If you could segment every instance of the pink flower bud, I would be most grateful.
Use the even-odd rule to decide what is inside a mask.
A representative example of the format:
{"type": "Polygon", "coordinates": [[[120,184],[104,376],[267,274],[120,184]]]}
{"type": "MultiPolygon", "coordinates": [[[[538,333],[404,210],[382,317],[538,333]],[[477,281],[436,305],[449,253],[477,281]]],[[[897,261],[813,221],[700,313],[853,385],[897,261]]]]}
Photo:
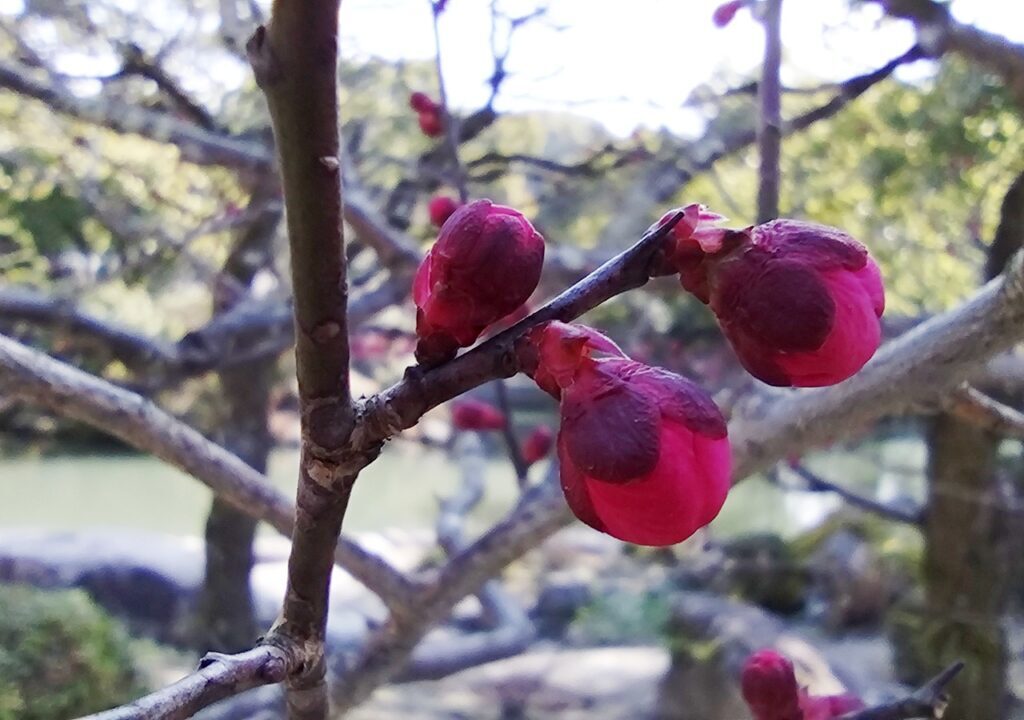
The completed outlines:
{"type": "Polygon", "coordinates": [[[458,209],[444,224],[435,243],[422,262],[414,279],[413,294],[417,309],[417,361],[435,365],[452,358],[458,348],[471,346],[487,326],[515,311],[529,298],[539,282],[544,255],[544,240],[525,217],[514,209],[494,204],[488,200],[478,200],[458,209]]]}
{"type": "Polygon", "coordinates": [[[522,456],[527,465],[532,465],[544,458],[550,451],[554,443],[555,436],[552,430],[548,427],[544,425],[540,425],[532,430],[524,442],[522,449],[522,456]]]}
{"type": "Polygon", "coordinates": [[[468,398],[453,403],[451,413],[452,423],[455,428],[462,430],[493,430],[502,429],[506,423],[506,418],[498,409],[484,402],[468,398]]]}
{"type": "Polygon", "coordinates": [[[418,116],[418,123],[421,130],[427,137],[435,138],[441,136],[444,130],[442,118],[439,110],[434,109],[429,111],[420,112],[418,116]]]}
{"type": "Polygon", "coordinates": [[[439,108],[438,104],[425,93],[417,91],[411,94],[409,100],[409,104],[411,108],[418,113],[423,113],[436,112],[439,108]]]}
{"type": "Polygon", "coordinates": [[[432,225],[441,228],[445,222],[462,204],[455,199],[447,196],[439,195],[432,198],[428,203],[428,211],[432,225]]]}
{"type": "Polygon", "coordinates": [[[560,392],[561,426],[557,442],[562,488],[571,509],[579,519],[598,530],[628,542],[654,546],[678,544],[715,519],[729,490],[730,454],[724,417],[706,392],[683,377],[624,358],[613,342],[588,327],[551,323],[532,333],[528,341],[535,346],[533,375],[560,392]]]}
{"type": "Polygon", "coordinates": [[[748,4],[748,0],[732,0],[721,5],[716,8],[713,14],[713,22],[717,27],[722,28],[728,25],[732,20],[739,9],[748,4]]]}
{"type": "Polygon", "coordinates": [[[799,691],[792,663],[789,659],[772,650],[760,650],[749,657],[744,666],[741,677],[741,686],[742,694],[753,715],[755,720],[804,720],[799,701],[799,691]]]}
{"type": "Polygon", "coordinates": [[[771,385],[812,387],[835,384],[855,374],[872,356],[879,346],[881,335],[880,318],[884,309],[884,290],[879,270],[862,245],[838,229],[794,220],[775,220],[744,232],[743,242],[705,259],[711,306],[744,367],[754,376],[771,385]]]}

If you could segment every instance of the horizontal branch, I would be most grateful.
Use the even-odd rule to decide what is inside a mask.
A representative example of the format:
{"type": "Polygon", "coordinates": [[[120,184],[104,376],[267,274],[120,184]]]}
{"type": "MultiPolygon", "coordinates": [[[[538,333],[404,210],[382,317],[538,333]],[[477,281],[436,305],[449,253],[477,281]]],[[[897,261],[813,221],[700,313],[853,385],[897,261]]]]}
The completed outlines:
{"type": "Polygon", "coordinates": [[[22,322],[68,333],[83,344],[100,347],[134,371],[149,369],[155,364],[167,366],[178,363],[180,358],[176,348],[172,345],[89,313],[72,300],[49,296],[24,288],[8,287],[0,289],[0,319],[4,322],[22,322]]]}
{"type": "Polygon", "coordinates": [[[247,139],[212,132],[170,114],[149,110],[123,102],[100,97],[92,100],[79,97],[52,83],[37,79],[27,69],[7,61],[0,60],[0,87],[40,101],[59,113],[103,126],[122,133],[136,134],[160,142],[170,143],[179,148],[183,159],[201,165],[222,165],[237,168],[265,168],[272,164],[273,156],[265,144],[247,139]]]}
{"type": "Polygon", "coordinates": [[[263,645],[237,655],[207,654],[201,661],[196,671],[175,683],[126,705],[107,711],[88,716],[84,720],[184,720],[191,717],[200,710],[218,701],[260,686],[282,682],[300,660],[298,655],[275,646],[263,645]]]}
{"type": "MultiPolygon", "coordinates": [[[[263,520],[290,538],[294,521],[294,505],[289,499],[270,485],[266,478],[222,447],[210,441],[194,429],[160,409],[149,400],[51,358],[0,335],[0,389],[5,395],[37,403],[57,413],[81,421],[119,438],[136,449],[152,454],[204,483],[219,496],[250,516],[263,520]]],[[[394,611],[402,613],[413,607],[413,589],[406,578],[382,559],[366,551],[353,542],[342,537],[335,552],[337,563],[379,596],[394,611]]]]}

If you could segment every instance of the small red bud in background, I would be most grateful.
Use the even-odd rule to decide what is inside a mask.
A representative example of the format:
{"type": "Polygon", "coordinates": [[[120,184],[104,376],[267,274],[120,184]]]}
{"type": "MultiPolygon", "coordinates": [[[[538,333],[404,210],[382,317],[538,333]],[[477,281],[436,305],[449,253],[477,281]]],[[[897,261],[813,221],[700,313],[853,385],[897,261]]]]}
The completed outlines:
{"type": "Polygon", "coordinates": [[[453,403],[451,411],[452,423],[454,427],[460,430],[496,430],[504,428],[506,423],[506,418],[498,409],[484,402],[472,399],[465,399],[453,403]]]}
{"type": "Polygon", "coordinates": [[[409,102],[410,108],[419,113],[434,112],[438,111],[438,105],[425,93],[418,91],[410,94],[409,102]]]}
{"type": "Polygon", "coordinates": [[[522,457],[528,466],[532,465],[544,458],[550,451],[554,443],[555,436],[553,431],[548,427],[543,424],[534,428],[527,437],[523,444],[522,451],[522,457]]]}
{"type": "Polygon", "coordinates": [[[748,4],[748,0],[732,0],[717,7],[714,12],[712,18],[713,22],[717,27],[722,28],[728,25],[733,19],[739,9],[748,4]]]}
{"type": "Polygon", "coordinates": [[[414,281],[413,296],[418,309],[416,358],[421,363],[438,364],[452,358],[459,347],[470,347],[488,326],[515,311],[528,300],[539,282],[544,256],[544,240],[527,219],[516,210],[479,199],[456,210],[442,227],[437,240],[420,265],[414,281]]]}
{"type": "Polygon", "coordinates": [[[557,443],[562,488],[571,510],[585,524],[622,540],[642,545],[663,546],[681,542],[712,521],[721,508],[729,488],[730,452],[725,422],[719,409],[703,389],[681,376],[625,358],[614,343],[593,329],[553,322],[531,331],[527,341],[534,349],[522,352],[528,371],[543,389],[560,397],[561,426],[557,443]]]}
{"type": "Polygon", "coordinates": [[[421,130],[426,136],[433,138],[440,137],[443,133],[443,123],[441,115],[437,109],[432,111],[420,112],[418,116],[418,123],[421,130]]]}
{"type": "Polygon", "coordinates": [[[431,223],[438,228],[442,227],[445,222],[461,205],[459,201],[451,197],[439,195],[431,198],[428,204],[428,211],[431,223]]]}
{"type": "Polygon", "coordinates": [[[803,714],[800,707],[798,687],[792,662],[784,656],[772,650],[760,650],[747,659],[741,674],[741,690],[744,699],[756,720],[803,720],[803,714]]]}

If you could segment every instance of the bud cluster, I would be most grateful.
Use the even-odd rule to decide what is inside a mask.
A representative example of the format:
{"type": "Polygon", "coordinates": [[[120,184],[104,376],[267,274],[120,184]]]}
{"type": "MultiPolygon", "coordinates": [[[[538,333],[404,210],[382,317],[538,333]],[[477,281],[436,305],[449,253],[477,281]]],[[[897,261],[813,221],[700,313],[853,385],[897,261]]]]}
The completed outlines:
{"type": "MultiPolygon", "coordinates": [[[[525,460],[535,462],[556,446],[563,492],[574,514],[590,526],[628,542],[657,546],[679,543],[712,521],[723,506],[730,484],[730,452],[725,417],[705,390],[686,378],[628,357],[611,339],[590,327],[553,321],[536,326],[517,342],[518,367],[559,403],[561,424],[555,440],[546,428],[536,428],[522,448],[525,460]]],[[[808,387],[835,384],[853,375],[870,359],[880,343],[884,290],[878,268],[863,246],[838,229],[787,219],[740,229],[720,228],[723,218],[696,203],[666,214],[659,225],[678,218],[665,234],[653,274],[677,274],[682,287],[711,308],[744,369],[771,385],[808,387]]],[[[519,211],[483,199],[461,206],[452,199],[439,196],[427,208],[441,232],[416,273],[413,295],[417,308],[417,360],[430,366],[445,363],[488,331],[507,324],[521,313],[540,280],[545,240],[519,211]]],[[[496,409],[460,404],[452,410],[456,426],[465,429],[503,429],[506,419],[496,409]]]]}

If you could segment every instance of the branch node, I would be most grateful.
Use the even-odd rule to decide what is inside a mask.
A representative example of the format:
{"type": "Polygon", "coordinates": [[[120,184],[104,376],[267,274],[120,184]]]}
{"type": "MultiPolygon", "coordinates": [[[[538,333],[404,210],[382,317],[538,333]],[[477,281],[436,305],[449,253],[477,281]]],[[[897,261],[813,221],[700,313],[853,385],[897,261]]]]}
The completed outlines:
{"type": "Polygon", "coordinates": [[[257,85],[261,88],[265,88],[281,80],[283,76],[282,69],[267,40],[267,28],[263,25],[259,25],[246,43],[246,49],[247,57],[253,69],[257,85]]]}

